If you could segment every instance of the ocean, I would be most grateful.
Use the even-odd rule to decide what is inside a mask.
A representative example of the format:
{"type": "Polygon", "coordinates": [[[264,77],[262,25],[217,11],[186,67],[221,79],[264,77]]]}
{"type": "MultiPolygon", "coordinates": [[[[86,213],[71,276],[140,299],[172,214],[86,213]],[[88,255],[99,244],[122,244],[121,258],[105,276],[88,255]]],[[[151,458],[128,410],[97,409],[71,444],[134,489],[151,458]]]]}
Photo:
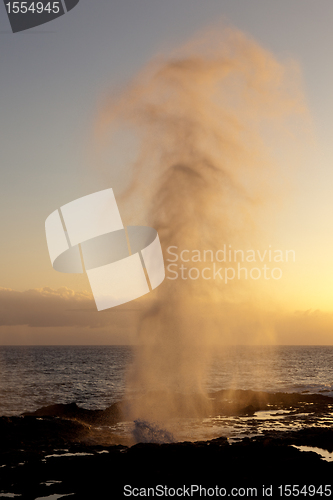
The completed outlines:
{"type": "MultiPolygon", "coordinates": [[[[200,418],[196,417],[177,420],[177,440],[207,440],[223,435],[234,440],[250,435],[257,435],[272,429],[286,429],[290,430],[318,426],[325,427],[333,424],[333,402],[325,406],[325,411],[311,410],[313,403],[301,401],[308,394],[333,397],[333,346],[232,346],[216,349],[207,370],[202,389],[209,395],[228,390],[237,391],[259,391],[266,394],[297,393],[297,405],[267,408],[243,414],[229,415],[211,415],[200,418]]],[[[32,412],[49,405],[76,403],[78,407],[90,410],[104,410],[125,398],[125,374],[135,355],[137,347],[133,346],[1,346],[0,351],[0,416],[16,416],[26,412],[32,412]]],[[[133,432],[133,422],[119,422],[108,426],[108,431],[115,443],[125,442],[133,432]]]]}

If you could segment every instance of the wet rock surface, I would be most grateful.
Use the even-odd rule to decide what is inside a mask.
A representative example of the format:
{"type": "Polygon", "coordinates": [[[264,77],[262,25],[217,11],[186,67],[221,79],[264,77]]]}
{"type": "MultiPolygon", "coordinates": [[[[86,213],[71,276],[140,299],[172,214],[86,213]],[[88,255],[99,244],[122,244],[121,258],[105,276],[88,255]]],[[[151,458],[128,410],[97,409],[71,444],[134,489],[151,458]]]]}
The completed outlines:
{"type": "Polygon", "coordinates": [[[326,446],[332,450],[333,434],[331,430],[314,429],[311,433],[302,431],[292,434],[278,432],[258,438],[246,438],[238,443],[229,444],[225,437],[205,442],[189,442],[166,444],[137,444],[131,447],[119,446],[104,447],[63,441],[43,441],[40,436],[34,450],[31,441],[28,447],[21,443],[22,448],[1,453],[1,491],[19,494],[24,499],[35,499],[53,494],[64,495],[74,494],[70,498],[83,499],[123,498],[125,485],[140,488],[153,487],[157,485],[165,485],[172,488],[195,485],[211,488],[256,487],[259,498],[263,485],[273,485],[276,498],[280,497],[278,490],[278,485],[329,485],[333,478],[333,463],[323,461],[316,453],[299,451],[290,444],[305,444],[315,446],[326,446]]]}
{"type": "MultiPolygon", "coordinates": [[[[147,487],[189,488],[194,485],[210,488],[226,488],[226,496],[230,496],[231,488],[256,488],[256,495],[242,494],[242,498],[286,498],[277,487],[281,485],[315,485],[318,493],[296,496],[318,498],[328,498],[324,491],[320,493],[319,487],[333,483],[333,462],[326,461],[312,451],[301,451],[293,446],[312,446],[333,452],[333,430],[330,426],[322,427],[316,426],[316,419],[324,414],[331,415],[332,398],[309,394],[301,395],[256,393],[252,391],[244,391],[236,395],[220,391],[214,398],[215,409],[222,415],[251,415],[258,411],[286,409],[290,410],[290,418],[298,412],[309,415],[314,425],[297,431],[275,430],[263,431],[261,435],[242,438],[231,442],[224,436],[208,441],[165,443],[139,443],[132,446],[108,445],[95,426],[122,420],[122,414],[119,405],[113,405],[112,409],[94,411],[81,409],[76,405],[53,405],[23,417],[0,417],[0,498],[13,498],[13,494],[27,500],[45,497],[56,498],[89,499],[122,498],[134,488],[147,488],[135,491],[140,496],[148,496],[147,487]],[[262,495],[263,485],[272,487],[272,495],[262,495]]],[[[199,491],[194,491],[192,497],[199,497],[199,491]]]]}

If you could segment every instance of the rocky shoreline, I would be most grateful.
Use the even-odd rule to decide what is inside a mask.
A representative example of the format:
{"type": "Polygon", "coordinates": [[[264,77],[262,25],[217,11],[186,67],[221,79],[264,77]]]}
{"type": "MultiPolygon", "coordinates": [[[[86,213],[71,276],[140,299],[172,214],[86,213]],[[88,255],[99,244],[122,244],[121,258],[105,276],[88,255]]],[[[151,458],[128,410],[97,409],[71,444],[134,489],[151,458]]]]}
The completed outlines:
{"type": "MultiPolygon", "coordinates": [[[[318,498],[328,498],[333,478],[333,462],[324,460],[315,451],[303,451],[295,446],[315,447],[333,452],[333,429],[328,425],[324,427],[313,426],[295,431],[265,431],[259,436],[247,437],[231,442],[224,436],[208,441],[157,443],[138,443],[131,446],[108,444],[96,426],[121,420],[121,409],[118,404],[106,410],[89,411],[72,404],[50,406],[28,415],[0,418],[0,498],[19,498],[29,500],[46,497],[53,500],[67,497],[73,499],[95,499],[152,496],[183,496],[203,497],[234,496],[231,488],[244,488],[238,491],[236,496],[263,498],[294,498],[284,489],[286,485],[300,485],[296,488],[314,486],[310,490],[303,489],[303,493],[295,496],[318,498]]],[[[332,398],[315,395],[265,395],[246,390],[243,395],[238,394],[237,412],[254,412],[268,404],[275,409],[288,406],[292,413],[309,408],[310,419],[320,412],[330,415],[332,398]]],[[[232,404],[224,395],[225,402],[231,412],[232,404]]]]}

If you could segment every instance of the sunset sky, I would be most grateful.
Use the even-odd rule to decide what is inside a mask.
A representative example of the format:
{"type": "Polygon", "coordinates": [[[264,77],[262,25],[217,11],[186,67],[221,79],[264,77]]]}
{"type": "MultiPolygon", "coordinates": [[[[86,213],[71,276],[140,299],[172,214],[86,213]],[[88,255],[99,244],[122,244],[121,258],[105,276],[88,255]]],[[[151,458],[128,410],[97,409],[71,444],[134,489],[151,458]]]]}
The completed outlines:
{"type": "MultiPolygon", "coordinates": [[[[263,316],[274,332],[266,340],[284,344],[333,344],[333,118],[333,67],[331,51],[333,44],[333,6],[331,2],[307,0],[162,0],[81,0],[75,9],[52,22],[24,32],[12,34],[3,3],[0,7],[0,63],[1,67],[0,94],[1,107],[0,122],[0,232],[1,236],[0,289],[0,344],[123,344],[135,341],[134,333],[138,315],[144,301],[140,299],[116,309],[97,313],[86,275],[62,274],[52,269],[47,249],[44,225],[49,214],[69,201],[112,186],[117,199],[129,182],[128,145],[121,143],[107,179],[97,165],[93,140],[96,116],[106,97],[126,84],[153,57],[170,53],[205,29],[230,24],[243,32],[283,63],[288,61],[297,66],[308,111],[302,143],[293,148],[291,139],[279,156],[286,185],[281,187],[282,199],[274,213],[274,229],[263,240],[263,249],[294,250],[296,261],[283,265],[283,279],[258,284],[258,296],[262,295],[263,316]]],[[[239,334],[236,342],[243,342],[239,334]]]]}

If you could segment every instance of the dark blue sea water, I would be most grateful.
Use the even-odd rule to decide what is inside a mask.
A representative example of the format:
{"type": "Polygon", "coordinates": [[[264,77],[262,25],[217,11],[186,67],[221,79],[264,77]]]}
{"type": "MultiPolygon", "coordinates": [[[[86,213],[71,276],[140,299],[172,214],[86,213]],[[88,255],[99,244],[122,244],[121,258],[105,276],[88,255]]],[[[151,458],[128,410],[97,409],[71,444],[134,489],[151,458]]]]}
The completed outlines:
{"type": "Polygon", "coordinates": [[[0,346],[0,415],[16,415],[26,411],[31,411],[49,404],[75,402],[82,407],[94,409],[106,407],[122,398],[124,394],[124,373],[133,356],[133,348],[125,346],[0,346]]]}
{"type": "MultiPolygon", "coordinates": [[[[18,415],[26,411],[33,411],[43,406],[59,403],[67,403],[76,402],[79,406],[90,409],[103,409],[125,397],[125,376],[127,368],[133,360],[136,348],[131,346],[23,346],[19,347],[3,346],[0,350],[0,415],[18,415]]],[[[203,388],[208,392],[213,392],[223,389],[249,389],[270,392],[291,392],[321,394],[333,396],[333,346],[236,346],[217,349],[208,367],[203,388]]],[[[191,422],[191,431],[185,430],[186,438],[213,437],[221,433],[221,429],[227,427],[230,434],[241,433],[249,424],[246,416],[235,419],[208,419],[191,422]]],[[[260,412],[254,416],[261,421],[261,428],[277,427],[281,425],[283,412],[274,418],[266,412],[260,412]]],[[[126,434],[128,424],[124,423],[113,429],[118,435],[126,434]]],[[[294,422],[298,425],[306,426],[306,420],[300,417],[294,422]]],[[[324,425],[333,424],[333,417],[328,423],[326,414],[324,425]]]]}

